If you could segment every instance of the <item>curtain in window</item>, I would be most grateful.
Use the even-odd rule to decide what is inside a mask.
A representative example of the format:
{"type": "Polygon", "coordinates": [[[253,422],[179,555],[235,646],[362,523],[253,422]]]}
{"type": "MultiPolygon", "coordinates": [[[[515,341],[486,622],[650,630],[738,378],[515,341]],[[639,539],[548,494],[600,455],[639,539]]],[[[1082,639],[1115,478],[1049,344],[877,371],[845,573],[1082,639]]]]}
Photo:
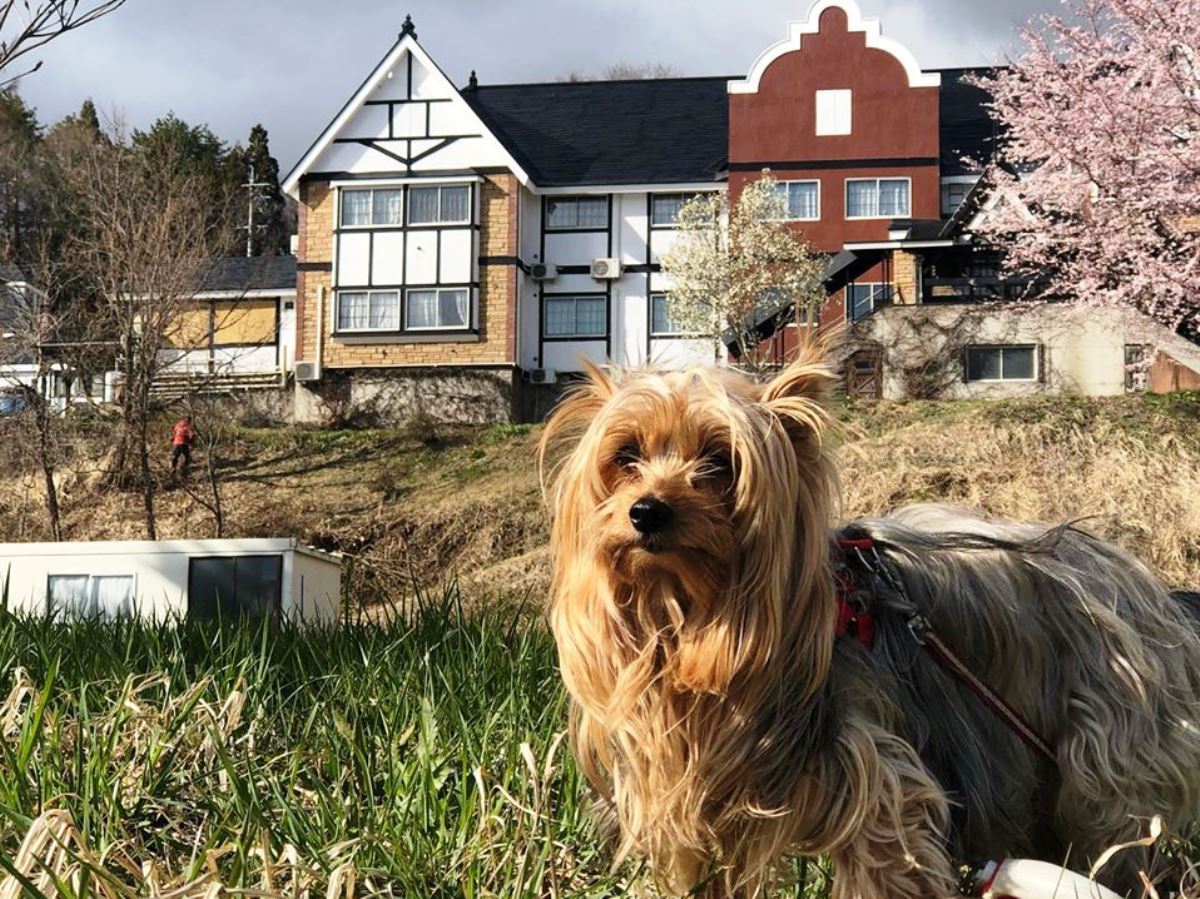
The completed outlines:
{"type": "Polygon", "coordinates": [[[369,312],[370,328],[380,330],[399,330],[400,326],[399,317],[399,296],[397,292],[375,292],[370,295],[370,308],[369,312]]]}
{"type": "Polygon", "coordinates": [[[596,336],[603,336],[607,331],[605,322],[606,302],[604,298],[579,298],[576,302],[576,323],[575,333],[579,335],[596,336]]]}
{"type": "Polygon", "coordinates": [[[409,221],[413,224],[429,224],[438,222],[439,206],[439,198],[438,187],[422,187],[420,188],[411,188],[409,192],[409,221]]]}
{"type": "Polygon", "coordinates": [[[374,190],[373,195],[373,223],[377,225],[398,225],[403,223],[402,214],[403,191],[396,189],[389,189],[385,190],[374,190]]]}
{"type": "Polygon", "coordinates": [[[406,326],[410,329],[432,328],[437,326],[437,291],[410,291],[407,296],[407,315],[406,326]]]}
{"type": "Polygon", "coordinates": [[[651,330],[654,335],[667,335],[680,333],[682,330],[670,314],[670,307],[667,295],[660,294],[652,296],[652,323],[651,330]]]}
{"type": "Polygon", "coordinates": [[[440,203],[440,221],[445,222],[470,222],[469,206],[470,190],[466,185],[441,188],[440,203]]]}
{"type": "Polygon", "coordinates": [[[94,601],[93,609],[99,614],[108,617],[123,617],[133,614],[133,598],[134,578],[130,576],[97,576],[92,579],[92,589],[94,601]]]}
{"type": "Polygon", "coordinates": [[[467,290],[444,290],[439,292],[439,327],[464,327],[468,324],[467,290]]]}
{"type": "Polygon", "coordinates": [[[91,599],[88,592],[89,576],[59,575],[51,575],[48,579],[47,592],[49,611],[52,615],[71,617],[91,614],[91,599]]]}
{"type": "Polygon", "coordinates": [[[348,190],[342,192],[342,213],[341,222],[342,226],[363,226],[371,224],[371,190],[348,190]]]}
{"type": "Polygon", "coordinates": [[[678,214],[687,199],[682,195],[660,195],[653,197],[651,219],[653,225],[667,226],[674,225],[677,221],[678,214]]]}
{"type": "Polygon", "coordinates": [[[818,194],[818,185],[814,182],[804,182],[788,184],[788,217],[794,219],[819,219],[818,194]]]}
{"type": "Polygon", "coordinates": [[[582,228],[608,228],[608,209],[607,198],[603,197],[597,198],[582,198],[577,201],[578,206],[577,227],[582,228]]]}
{"type": "Polygon", "coordinates": [[[552,228],[565,229],[577,227],[577,206],[572,200],[548,200],[547,205],[547,227],[552,228]]]}
{"type": "Polygon", "coordinates": [[[338,300],[338,330],[364,329],[369,326],[368,294],[361,293],[340,293],[338,300]]]}
{"type": "Polygon", "coordinates": [[[575,333],[575,322],[574,299],[570,297],[547,297],[545,303],[545,313],[544,332],[546,336],[568,336],[575,333]]]}
{"type": "Polygon", "coordinates": [[[879,215],[884,216],[905,217],[909,215],[909,184],[908,180],[892,179],[887,179],[879,181],[879,215]]]}
{"type": "Polygon", "coordinates": [[[877,182],[871,181],[847,181],[847,216],[854,217],[872,216],[878,214],[877,193],[877,182]]]}

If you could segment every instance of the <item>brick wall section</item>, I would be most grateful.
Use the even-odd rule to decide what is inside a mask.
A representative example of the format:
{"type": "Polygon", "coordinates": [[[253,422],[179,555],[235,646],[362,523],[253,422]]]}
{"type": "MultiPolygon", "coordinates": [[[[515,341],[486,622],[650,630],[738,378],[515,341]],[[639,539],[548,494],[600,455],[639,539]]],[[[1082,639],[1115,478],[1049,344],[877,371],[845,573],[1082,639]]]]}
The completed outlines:
{"type": "Polygon", "coordinates": [[[901,250],[896,250],[893,255],[893,268],[892,275],[894,287],[894,303],[901,305],[913,305],[921,301],[918,295],[919,285],[920,257],[915,254],[901,250]]]}
{"type": "MultiPolygon", "coordinates": [[[[517,271],[512,265],[479,266],[479,333],[468,340],[427,343],[406,342],[403,337],[358,338],[343,342],[331,336],[334,308],[331,272],[306,270],[298,280],[298,347],[302,360],[316,360],[318,289],[323,285],[326,290],[323,330],[323,368],[372,368],[447,365],[501,365],[516,362],[516,323],[517,271]]],[[[517,181],[512,175],[490,175],[481,183],[480,256],[517,256],[517,181]]],[[[299,260],[307,264],[332,264],[334,248],[335,192],[327,182],[308,182],[301,185],[299,260]]]]}

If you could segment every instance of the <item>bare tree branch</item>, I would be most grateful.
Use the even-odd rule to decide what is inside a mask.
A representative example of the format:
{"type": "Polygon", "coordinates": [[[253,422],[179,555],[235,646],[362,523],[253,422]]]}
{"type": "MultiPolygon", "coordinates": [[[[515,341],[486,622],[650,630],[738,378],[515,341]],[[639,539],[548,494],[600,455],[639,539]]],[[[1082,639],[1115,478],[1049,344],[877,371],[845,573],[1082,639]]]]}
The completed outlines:
{"type": "Polygon", "coordinates": [[[40,61],[24,72],[16,75],[10,75],[10,66],[19,59],[38,50],[62,35],[83,27],[118,9],[126,0],[19,0],[0,0],[0,90],[7,88],[24,75],[37,71],[41,65],[40,61]]]}

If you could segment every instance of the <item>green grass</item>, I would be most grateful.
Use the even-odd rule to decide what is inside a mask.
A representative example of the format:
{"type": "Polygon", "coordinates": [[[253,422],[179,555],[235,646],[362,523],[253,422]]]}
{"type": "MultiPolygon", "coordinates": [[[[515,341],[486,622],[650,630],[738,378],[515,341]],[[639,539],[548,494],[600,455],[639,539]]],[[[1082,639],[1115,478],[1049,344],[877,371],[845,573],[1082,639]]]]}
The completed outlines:
{"type": "MultiPolygon", "coordinates": [[[[611,873],[589,817],[586,794],[562,737],[566,711],[548,634],[527,615],[491,609],[465,617],[453,599],[420,606],[407,623],[309,630],[85,622],[69,626],[4,616],[0,627],[0,859],[13,859],[39,814],[64,810],[79,832],[70,837],[73,863],[91,872],[92,890],[117,895],[146,894],[142,865],[154,861],[160,883],[177,885],[215,879],[228,886],[291,894],[304,887],[322,896],[331,879],[345,887],[353,870],[358,894],[381,892],[399,896],[622,896],[623,880],[611,873]]],[[[61,894],[75,893],[59,869],[61,894]]]]}

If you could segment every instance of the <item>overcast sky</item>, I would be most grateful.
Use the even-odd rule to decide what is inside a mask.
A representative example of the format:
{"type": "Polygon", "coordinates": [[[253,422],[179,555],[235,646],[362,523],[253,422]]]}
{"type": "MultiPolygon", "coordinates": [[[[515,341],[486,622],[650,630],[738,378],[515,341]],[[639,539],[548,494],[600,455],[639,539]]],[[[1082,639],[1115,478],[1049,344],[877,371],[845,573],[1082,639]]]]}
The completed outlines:
{"type": "MultiPolygon", "coordinates": [[[[570,71],[596,72],[617,62],[670,64],[681,75],[743,75],[760,52],[786,35],[786,22],[806,16],[807,0],[457,0],[132,0],[108,18],[61,39],[39,55],[45,67],[22,83],[21,90],[45,122],[53,122],[91,96],[103,113],[120,108],[131,127],[143,127],[170,110],[192,124],[206,123],[228,142],[242,140],[256,121],[268,127],[274,153],[286,173],[391,46],[407,12],[412,14],[420,41],[456,84],[463,85],[471,69],[477,69],[481,84],[549,80],[570,71]]],[[[1016,29],[1033,15],[1059,9],[1059,0],[859,0],[865,15],[882,19],[884,34],[906,44],[924,68],[976,65],[1000,61],[1017,47],[1016,29]]]]}

